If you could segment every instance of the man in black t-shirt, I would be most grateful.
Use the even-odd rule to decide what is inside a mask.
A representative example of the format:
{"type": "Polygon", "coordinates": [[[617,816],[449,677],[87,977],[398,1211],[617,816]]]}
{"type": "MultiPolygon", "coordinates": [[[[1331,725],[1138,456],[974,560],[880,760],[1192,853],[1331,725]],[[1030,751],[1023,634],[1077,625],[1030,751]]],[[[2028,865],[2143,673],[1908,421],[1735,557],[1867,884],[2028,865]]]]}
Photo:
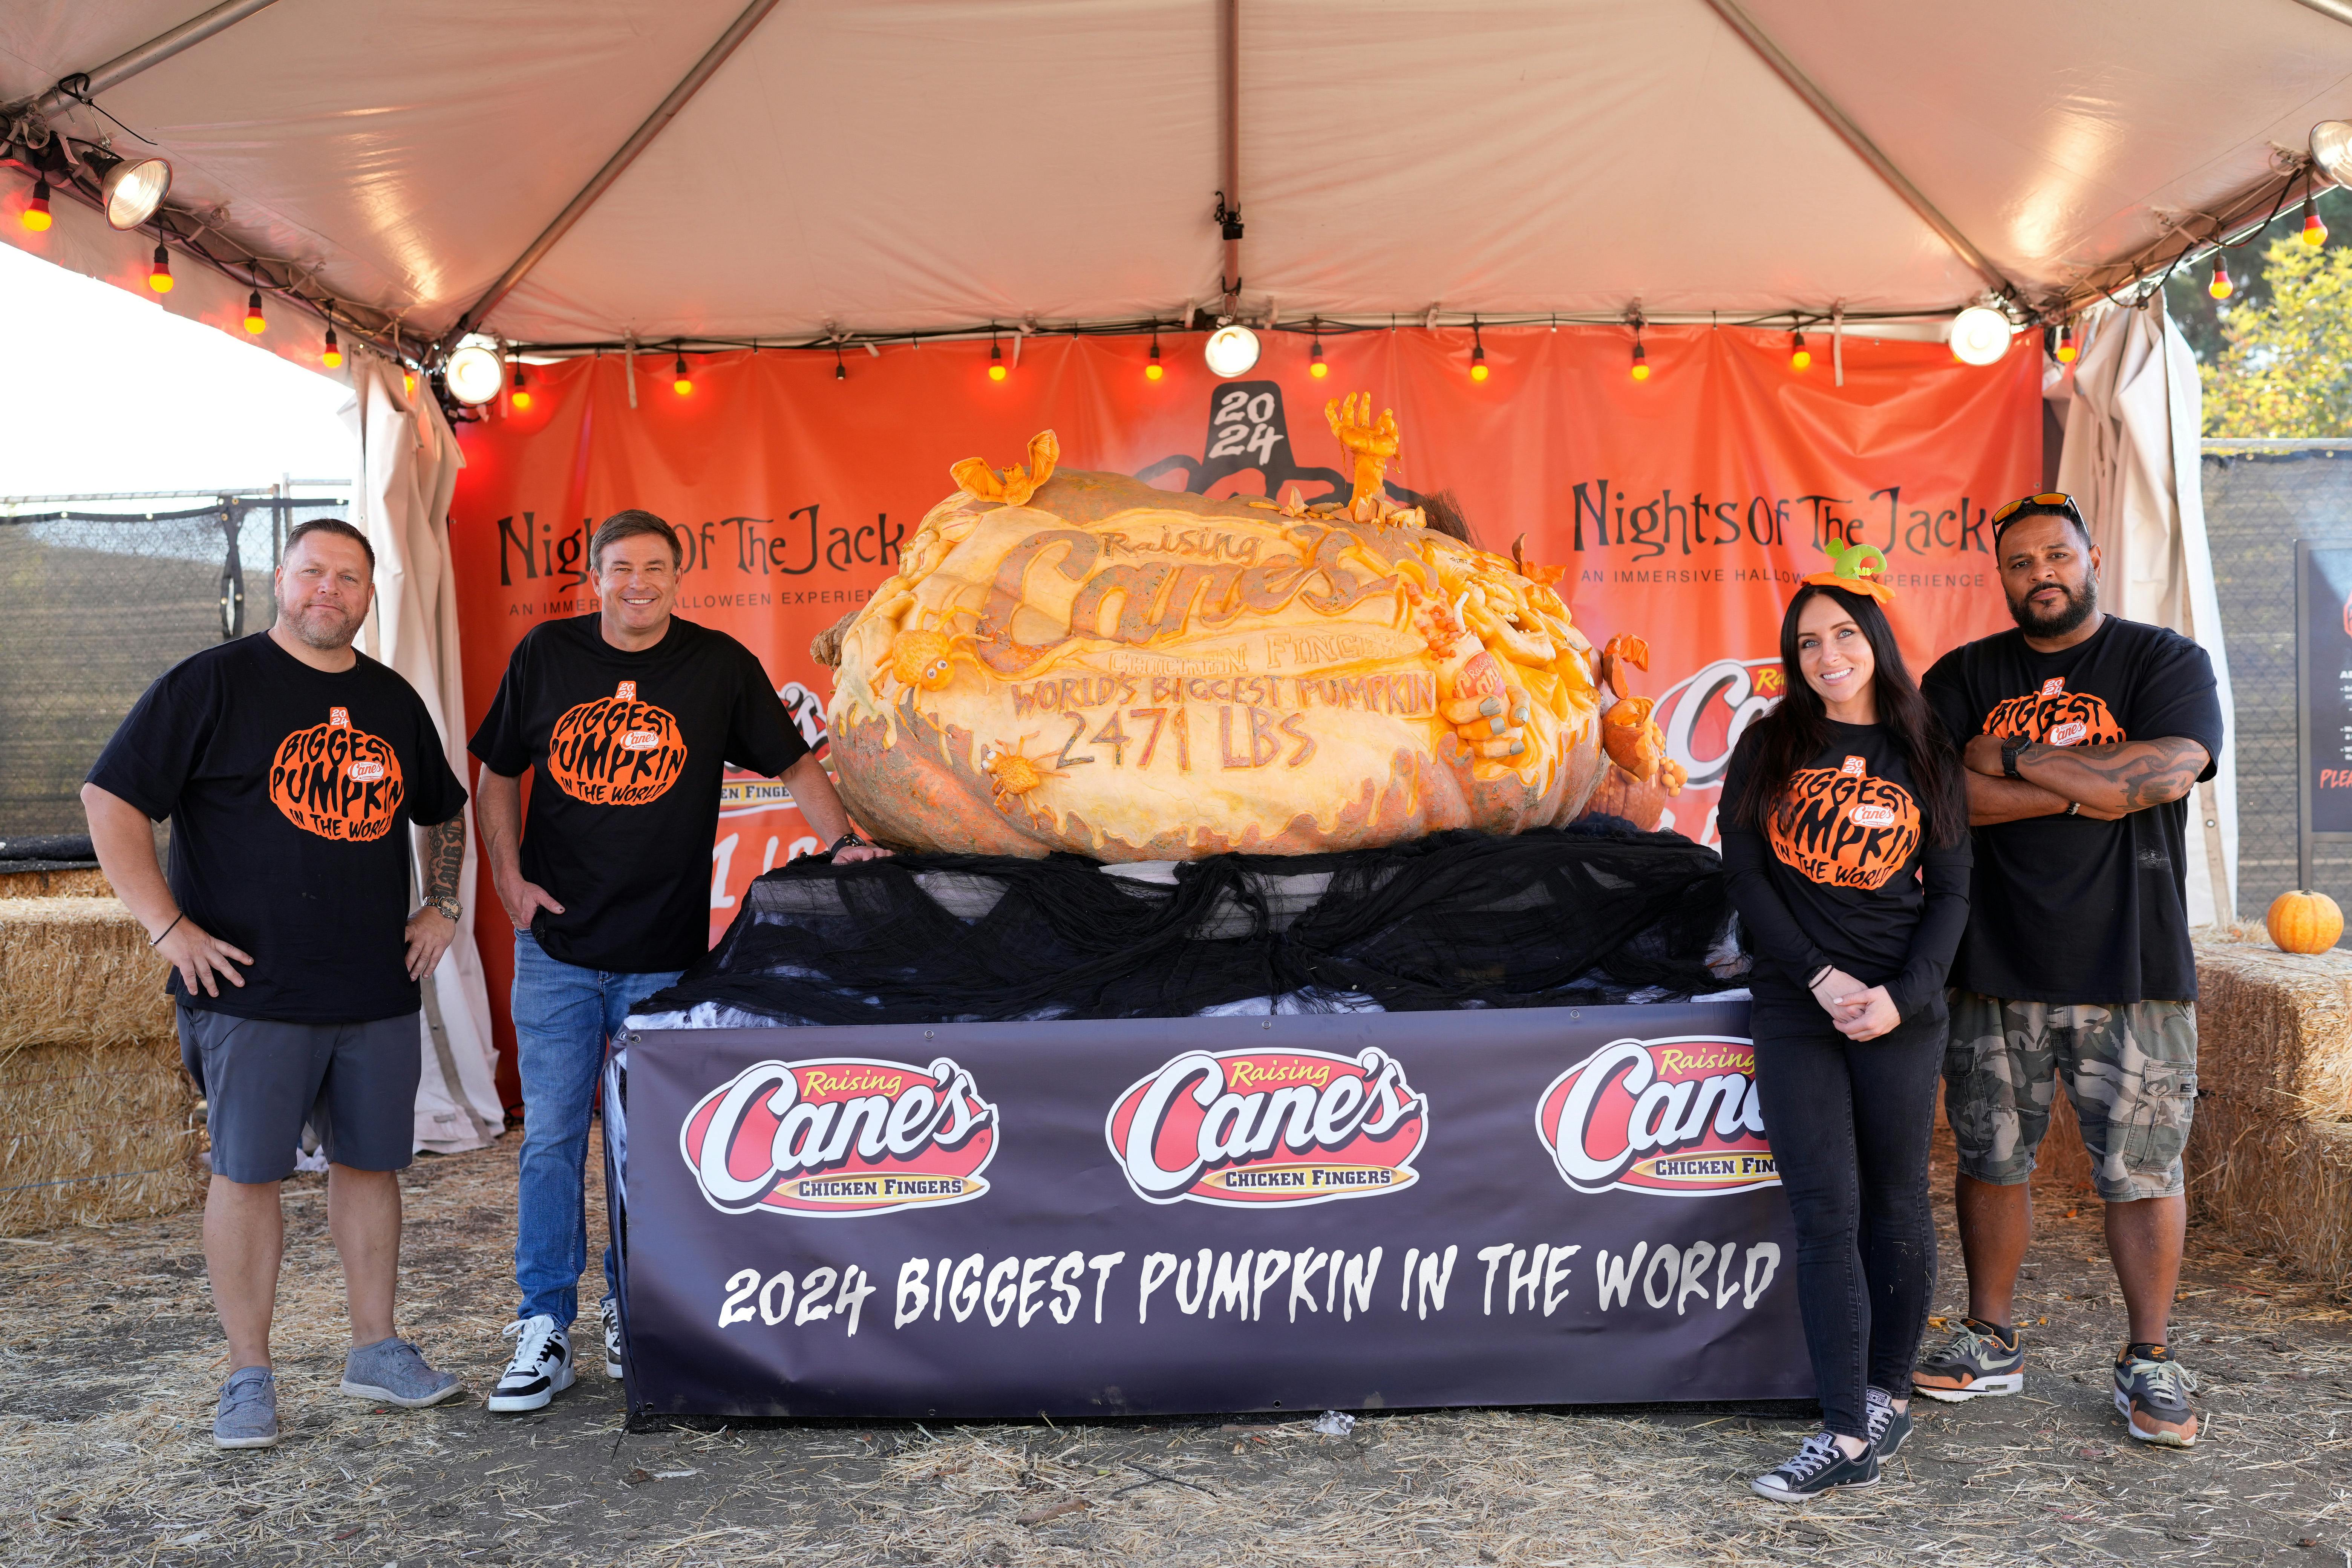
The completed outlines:
{"type": "Polygon", "coordinates": [[[1956,1205],[1969,1285],[1969,1314],[1948,1342],[1924,1356],[1914,1381],[1924,1396],[1949,1402],[2021,1390],[2023,1354],[2014,1323],[2013,1288],[2032,1229],[2028,1182],[2060,1083],[2072,1100],[2105,1204],[2106,1235],[2131,1322],[2115,1369],[2116,1401],[2136,1439],[2181,1448],[2196,1443],[2200,1419],[2186,1397],[2196,1384],[2165,1345],[2186,1225],[2182,1160],[2196,1090],[2195,970],[2185,900],[2186,796],[2214,771],[2224,736],[2214,677],[2205,650],[2174,632],[2104,615],[2096,605],[2099,555],[2072,500],[2051,493],[2016,501],[1995,515],[1995,557],[2016,628],[1955,649],[1932,667],[1921,688],[1964,751],[1976,850],[1970,918],[1953,971],[1945,1099],[1959,1156],[1956,1205]]]}
{"type": "MultiPolygon", "coordinates": [[[[635,1002],[669,985],[708,949],[709,867],[725,764],[783,778],[796,805],[844,862],[887,853],[856,837],[832,786],[752,653],[733,638],[672,616],[682,554],[671,526],[648,512],[629,510],[605,520],[590,541],[590,564],[600,599],[599,613],[538,626],[520,644],[469,748],[477,760],[484,850],[500,899],[517,931],[512,1007],[526,1115],[520,1164],[516,1265],[522,1302],[506,1333],[520,1342],[488,1406],[501,1413],[539,1409],[574,1381],[569,1334],[586,1256],[584,1169],[590,1121],[607,1043],[635,1002]],[[519,774],[534,772],[528,824],[522,822],[519,774]]],[[[623,1375],[614,1258],[608,1247],[602,1321],[608,1374],[623,1375]]]]}
{"type": "Polygon", "coordinates": [[[401,1214],[395,1173],[410,1164],[421,1052],[419,979],[432,972],[457,932],[466,799],[428,710],[404,678],[350,647],[373,597],[373,549],[350,524],[321,519],[291,531],[274,580],[278,617],[269,630],[192,655],[152,685],[101,753],[81,792],[98,856],[110,884],[169,963],[184,1058],[206,1098],[212,1170],[204,1229],[207,1268],[230,1354],[213,1432],[221,1447],[262,1447],[278,1440],[268,1337],[282,1247],[279,1183],[293,1168],[306,1120],[328,1157],[330,1224],[345,1274],[352,1341],[341,1387],[347,1394],[413,1407],[439,1403],[460,1387],[393,1332],[401,1214]],[[409,913],[411,824],[421,827],[424,906],[409,913]],[[150,820],[173,820],[170,879],[157,866],[150,820]]]}

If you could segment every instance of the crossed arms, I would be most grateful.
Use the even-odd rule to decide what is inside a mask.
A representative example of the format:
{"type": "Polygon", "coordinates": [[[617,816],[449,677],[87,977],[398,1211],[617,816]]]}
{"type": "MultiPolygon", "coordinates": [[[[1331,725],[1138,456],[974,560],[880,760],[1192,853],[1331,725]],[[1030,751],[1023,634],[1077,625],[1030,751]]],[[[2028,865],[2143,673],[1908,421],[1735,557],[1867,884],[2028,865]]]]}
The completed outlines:
{"type": "Polygon", "coordinates": [[[1964,753],[1970,826],[1987,826],[2066,812],[2071,802],[2080,806],[2077,815],[2111,821],[2136,811],[2180,799],[2189,794],[2210,759],[2204,746],[2195,740],[2175,737],[2104,745],[2063,747],[2036,742],[2025,745],[2017,757],[2021,779],[2011,780],[2001,772],[2000,737],[1982,733],[1969,740],[1964,753]]]}

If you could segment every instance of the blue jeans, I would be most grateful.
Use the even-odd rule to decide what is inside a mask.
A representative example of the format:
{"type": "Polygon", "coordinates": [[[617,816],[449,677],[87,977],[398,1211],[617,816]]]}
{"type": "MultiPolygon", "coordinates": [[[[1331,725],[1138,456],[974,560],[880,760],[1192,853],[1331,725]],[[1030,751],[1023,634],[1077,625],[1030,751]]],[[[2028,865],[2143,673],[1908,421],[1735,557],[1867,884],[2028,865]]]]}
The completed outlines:
{"type": "MultiPolygon", "coordinates": [[[[530,933],[517,932],[512,1010],[518,1041],[518,1066],[525,1103],[525,1130],[520,1162],[516,1275],[522,1297],[518,1318],[549,1315],[565,1328],[578,1316],[578,1280],[586,1265],[587,1233],[583,1175],[591,1119],[608,1039],[619,1030],[633,1003],[676,983],[682,972],[631,973],[599,971],[565,963],[548,955],[530,933]]],[[[604,1258],[608,1292],[615,1280],[610,1247],[604,1258]]]]}

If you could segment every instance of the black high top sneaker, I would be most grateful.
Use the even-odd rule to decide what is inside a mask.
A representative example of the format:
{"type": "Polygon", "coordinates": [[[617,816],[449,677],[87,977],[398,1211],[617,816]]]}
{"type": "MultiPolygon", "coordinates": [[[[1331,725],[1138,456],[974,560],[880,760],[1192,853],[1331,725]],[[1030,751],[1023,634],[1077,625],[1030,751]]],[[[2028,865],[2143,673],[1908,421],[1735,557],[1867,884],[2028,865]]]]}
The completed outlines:
{"type": "Polygon", "coordinates": [[[1751,1489],[1760,1496],[1780,1502],[1798,1504],[1835,1489],[1872,1486],[1879,1482],[1880,1471],[1876,1453],[1867,1446],[1860,1456],[1849,1459],[1839,1451],[1832,1436],[1824,1431],[1807,1437],[1796,1454],[1775,1468],[1751,1480],[1751,1489]]]}

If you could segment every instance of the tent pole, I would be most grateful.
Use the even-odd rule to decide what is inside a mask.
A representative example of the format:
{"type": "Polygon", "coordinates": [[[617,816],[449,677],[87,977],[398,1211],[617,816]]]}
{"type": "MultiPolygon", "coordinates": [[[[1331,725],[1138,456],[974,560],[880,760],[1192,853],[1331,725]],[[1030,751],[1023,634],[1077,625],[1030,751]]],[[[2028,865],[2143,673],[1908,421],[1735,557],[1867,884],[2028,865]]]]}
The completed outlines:
{"type": "Polygon", "coordinates": [[[606,191],[766,16],[780,0],[753,0],[639,127],[499,279],[438,340],[435,350],[444,355],[478,324],[606,191]]]}
{"type": "Polygon", "coordinates": [[[1734,0],[1706,0],[1711,8],[1761,57],[1806,103],[1849,145],[1948,247],[1997,292],[2016,298],[2017,290],[1981,253],[1925,195],[1825,93],[1804,75],[1734,0]]]}
{"type": "Polygon", "coordinates": [[[1238,216],[1242,206],[1239,181],[1239,0],[1225,0],[1221,8],[1220,87],[1222,101],[1223,203],[1234,220],[1226,226],[1221,278],[1225,315],[1235,312],[1242,282],[1238,216]]]}
{"type": "Polygon", "coordinates": [[[120,84],[270,5],[275,0],[228,0],[80,76],[82,79],[77,92],[68,93],[63,81],[40,96],[32,106],[44,116],[57,112],[62,107],[120,84]]]}

